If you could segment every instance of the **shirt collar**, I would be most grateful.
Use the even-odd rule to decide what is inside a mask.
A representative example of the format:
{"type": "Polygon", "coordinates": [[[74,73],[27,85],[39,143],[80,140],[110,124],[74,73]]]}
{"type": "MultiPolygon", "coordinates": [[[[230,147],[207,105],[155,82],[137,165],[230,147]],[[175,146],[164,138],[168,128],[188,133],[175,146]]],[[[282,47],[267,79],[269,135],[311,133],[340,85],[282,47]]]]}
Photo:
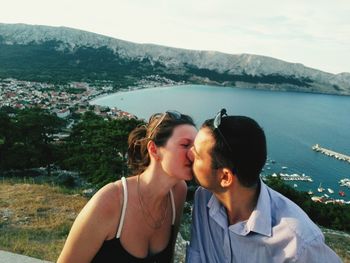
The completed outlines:
{"type": "Polygon", "coordinates": [[[271,221],[272,223],[271,214],[271,202],[270,197],[267,186],[265,184],[261,179],[260,182],[260,191],[256,207],[253,211],[248,220],[246,224],[247,229],[249,232],[252,231],[263,235],[270,236],[272,235],[272,228],[271,221]]]}
{"type": "MultiPolygon", "coordinates": [[[[239,222],[233,225],[229,226],[229,229],[237,234],[246,236],[250,231],[257,233],[267,236],[272,236],[271,215],[271,202],[269,193],[266,185],[260,180],[260,191],[256,207],[252,213],[247,221],[239,222]]],[[[213,193],[206,206],[209,208],[209,215],[223,228],[227,228],[227,216],[225,208],[221,204],[217,199],[213,193]]]]}
{"type": "Polygon", "coordinates": [[[225,208],[224,208],[215,196],[213,193],[207,204],[207,206],[209,209],[209,216],[218,224],[224,229],[226,229],[228,220],[227,221],[227,216],[225,208]]]}

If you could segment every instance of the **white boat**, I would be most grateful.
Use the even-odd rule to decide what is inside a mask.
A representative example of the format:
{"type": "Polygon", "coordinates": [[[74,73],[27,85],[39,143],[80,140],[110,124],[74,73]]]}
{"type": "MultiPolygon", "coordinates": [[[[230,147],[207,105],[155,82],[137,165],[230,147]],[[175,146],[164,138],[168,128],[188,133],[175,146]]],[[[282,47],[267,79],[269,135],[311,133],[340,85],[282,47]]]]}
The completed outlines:
{"type": "Polygon", "coordinates": [[[334,190],[330,188],[327,188],[328,192],[331,194],[335,193],[334,192],[334,190]]]}
{"type": "Polygon", "coordinates": [[[281,170],[285,170],[289,168],[285,166],[284,166],[280,167],[283,169],[281,170]]]}
{"type": "Polygon", "coordinates": [[[312,189],[311,191],[310,189],[308,192],[309,195],[312,195],[313,193],[312,189]]]}
{"type": "Polygon", "coordinates": [[[325,194],[324,193],[324,197],[329,198],[329,195],[325,194]]]}
{"type": "Polygon", "coordinates": [[[295,188],[299,186],[296,184],[293,185],[294,189],[295,188]]]}
{"type": "Polygon", "coordinates": [[[323,192],[325,190],[322,186],[322,184],[321,182],[318,188],[317,187],[318,192],[323,192]]]}

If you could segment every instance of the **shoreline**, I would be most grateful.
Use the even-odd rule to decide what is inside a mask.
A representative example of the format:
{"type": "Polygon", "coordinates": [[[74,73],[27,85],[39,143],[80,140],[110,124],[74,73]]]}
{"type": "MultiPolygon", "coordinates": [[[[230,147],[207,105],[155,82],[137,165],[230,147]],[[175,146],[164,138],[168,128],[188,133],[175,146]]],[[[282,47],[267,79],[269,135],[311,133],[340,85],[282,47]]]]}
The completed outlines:
{"type": "MultiPolygon", "coordinates": [[[[189,83],[178,83],[176,84],[167,84],[159,86],[153,86],[149,87],[143,86],[138,86],[126,88],[121,89],[117,91],[109,93],[102,93],[93,98],[88,100],[88,104],[89,102],[90,106],[92,101],[107,97],[112,95],[126,92],[130,92],[140,90],[147,89],[151,89],[166,88],[179,86],[192,85],[189,83]]],[[[93,105],[97,105],[99,104],[95,104],[93,105]]]]}

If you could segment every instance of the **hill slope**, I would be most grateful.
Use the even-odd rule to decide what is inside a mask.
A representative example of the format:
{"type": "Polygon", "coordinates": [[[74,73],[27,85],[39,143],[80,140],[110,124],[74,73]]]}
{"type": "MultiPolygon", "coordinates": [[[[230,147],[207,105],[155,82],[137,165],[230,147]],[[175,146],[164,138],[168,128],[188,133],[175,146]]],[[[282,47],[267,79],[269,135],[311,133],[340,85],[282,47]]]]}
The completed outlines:
{"type": "Polygon", "coordinates": [[[152,75],[159,75],[177,81],[184,81],[194,83],[209,83],[241,87],[248,87],[275,90],[287,90],[345,95],[350,95],[350,73],[333,74],[310,68],[297,63],[290,63],[270,57],[247,54],[234,55],[211,51],[200,51],[180,49],[148,44],[137,44],[80,30],[62,27],[36,26],[21,24],[0,24],[0,78],[11,77],[41,81],[102,80],[111,80],[118,86],[127,86],[142,78],[152,75]]]}

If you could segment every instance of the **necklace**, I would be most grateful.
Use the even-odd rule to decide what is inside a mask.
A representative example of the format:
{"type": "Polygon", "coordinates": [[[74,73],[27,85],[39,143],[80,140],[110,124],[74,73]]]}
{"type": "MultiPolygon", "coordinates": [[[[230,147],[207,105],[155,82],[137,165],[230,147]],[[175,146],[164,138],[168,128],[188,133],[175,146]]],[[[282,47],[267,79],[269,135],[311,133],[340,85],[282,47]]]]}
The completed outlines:
{"type": "Polygon", "coordinates": [[[145,220],[148,225],[152,228],[155,229],[159,229],[164,223],[166,218],[168,207],[169,192],[167,195],[166,202],[164,210],[164,213],[160,219],[156,220],[149,211],[145,205],[143,201],[142,196],[140,189],[140,175],[138,175],[137,180],[137,188],[140,206],[142,212],[145,220]],[[152,222],[148,222],[150,218],[152,222]]]}

